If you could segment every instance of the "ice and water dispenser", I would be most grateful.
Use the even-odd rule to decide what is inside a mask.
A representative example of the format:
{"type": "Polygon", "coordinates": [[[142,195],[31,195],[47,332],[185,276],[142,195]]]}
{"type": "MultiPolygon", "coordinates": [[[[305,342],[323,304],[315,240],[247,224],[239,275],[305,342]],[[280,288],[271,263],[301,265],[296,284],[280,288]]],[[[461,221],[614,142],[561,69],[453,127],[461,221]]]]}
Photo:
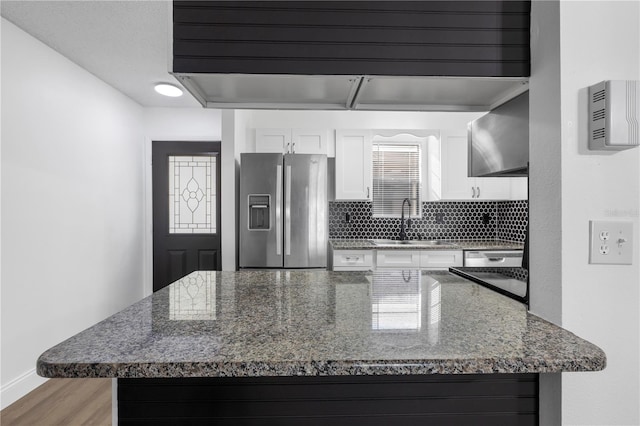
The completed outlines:
{"type": "Polygon", "coordinates": [[[249,222],[249,230],[270,230],[270,225],[271,199],[270,195],[252,195],[254,194],[248,196],[249,222]]]}

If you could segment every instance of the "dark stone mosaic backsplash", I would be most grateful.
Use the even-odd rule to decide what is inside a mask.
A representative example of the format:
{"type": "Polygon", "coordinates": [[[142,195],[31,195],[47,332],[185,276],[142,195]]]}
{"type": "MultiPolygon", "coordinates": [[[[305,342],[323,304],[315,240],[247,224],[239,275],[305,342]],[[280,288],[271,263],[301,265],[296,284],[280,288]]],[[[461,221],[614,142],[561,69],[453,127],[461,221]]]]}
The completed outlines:
{"type": "Polygon", "coordinates": [[[496,231],[496,239],[503,240],[524,242],[528,223],[528,200],[518,200],[516,201],[502,201],[496,202],[497,206],[497,213],[498,221],[496,231]]]}
{"type": "MultiPolygon", "coordinates": [[[[451,239],[455,240],[476,239],[497,239],[524,242],[528,216],[528,203],[525,199],[514,201],[490,201],[466,202],[462,201],[424,202],[422,208],[422,218],[412,218],[412,223],[406,234],[412,239],[451,239]]],[[[329,237],[333,239],[397,239],[400,228],[400,218],[372,218],[371,202],[343,202],[335,201],[329,203],[329,237]],[[347,212],[350,220],[346,221],[347,212]]]]}

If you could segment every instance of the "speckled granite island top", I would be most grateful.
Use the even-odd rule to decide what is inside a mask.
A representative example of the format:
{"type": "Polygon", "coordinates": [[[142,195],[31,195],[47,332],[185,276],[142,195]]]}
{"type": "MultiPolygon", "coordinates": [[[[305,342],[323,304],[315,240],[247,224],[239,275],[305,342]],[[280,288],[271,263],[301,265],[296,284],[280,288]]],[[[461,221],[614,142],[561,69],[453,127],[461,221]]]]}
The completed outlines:
{"type": "Polygon", "coordinates": [[[601,349],[565,330],[528,313],[524,305],[447,272],[392,271],[362,272],[290,271],[244,271],[240,272],[195,272],[43,353],[37,363],[38,374],[47,377],[222,377],[445,374],[476,373],[524,373],[602,370],[607,359],[601,349]]]}

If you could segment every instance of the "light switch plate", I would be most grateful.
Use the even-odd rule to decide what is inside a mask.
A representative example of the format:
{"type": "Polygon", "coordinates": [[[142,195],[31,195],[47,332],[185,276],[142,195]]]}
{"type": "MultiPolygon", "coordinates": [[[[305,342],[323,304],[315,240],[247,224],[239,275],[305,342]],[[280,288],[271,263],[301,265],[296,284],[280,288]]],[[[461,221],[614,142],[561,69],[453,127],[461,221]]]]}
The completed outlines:
{"type": "Polygon", "coordinates": [[[632,264],[633,254],[633,223],[624,221],[590,221],[590,254],[589,263],[594,264],[632,264]]]}

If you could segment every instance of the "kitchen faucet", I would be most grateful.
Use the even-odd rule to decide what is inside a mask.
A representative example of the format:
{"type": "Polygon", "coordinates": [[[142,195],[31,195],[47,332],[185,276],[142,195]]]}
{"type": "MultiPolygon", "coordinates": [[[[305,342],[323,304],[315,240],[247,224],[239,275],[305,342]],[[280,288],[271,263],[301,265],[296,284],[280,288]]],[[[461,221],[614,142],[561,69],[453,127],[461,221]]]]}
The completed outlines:
{"type": "Polygon", "coordinates": [[[401,211],[401,220],[399,238],[401,240],[407,240],[408,238],[405,231],[406,228],[410,227],[411,222],[410,215],[411,202],[410,202],[409,198],[405,198],[403,201],[401,211]],[[407,225],[405,229],[404,212],[405,203],[408,204],[409,208],[408,214],[407,225]]]}

